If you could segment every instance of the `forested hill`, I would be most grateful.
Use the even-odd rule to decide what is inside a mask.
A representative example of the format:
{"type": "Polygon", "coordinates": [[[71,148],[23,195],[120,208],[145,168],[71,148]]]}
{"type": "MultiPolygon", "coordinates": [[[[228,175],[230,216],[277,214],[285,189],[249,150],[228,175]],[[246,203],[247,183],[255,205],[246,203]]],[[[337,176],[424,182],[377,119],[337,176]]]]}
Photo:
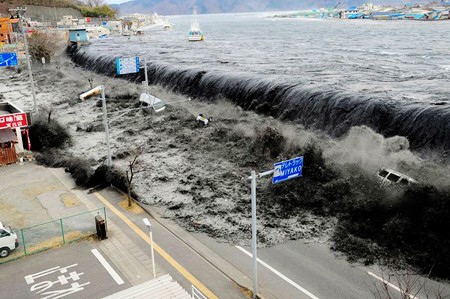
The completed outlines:
{"type": "MultiPolygon", "coordinates": [[[[369,2],[366,0],[321,0],[317,1],[307,0],[135,0],[112,6],[118,10],[120,15],[135,13],[147,13],[156,12],[163,15],[178,14],[191,14],[193,6],[197,7],[198,13],[218,13],[241,12],[275,11],[292,10],[335,7],[340,2],[340,7],[343,8],[350,6],[362,4],[369,2]]],[[[378,4],[401,5],[411,1],[393,0],[385,0],[383,1],[372,1],[373,4],[378,4]]],[[[418,0],[413,3],[428,3],[429,1],[418,0]]]]}

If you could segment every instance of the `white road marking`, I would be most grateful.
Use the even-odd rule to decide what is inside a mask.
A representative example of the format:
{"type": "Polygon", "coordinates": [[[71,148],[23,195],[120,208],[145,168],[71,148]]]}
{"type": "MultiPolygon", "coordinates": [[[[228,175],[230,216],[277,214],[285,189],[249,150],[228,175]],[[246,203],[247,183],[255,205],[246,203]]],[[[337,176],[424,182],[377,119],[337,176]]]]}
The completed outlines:
{"type": "MultiPolygon", "coordinates": [[[[404,294],[404,292],[398,287],[395,285],[387,281],[380,277],[369,271],[367,271],[367,275],[368,274],[373,277],[380,281],[389,286],[395,290],[401,293],[402,294],[404,294]]],[[[416,296],[409,294],[405,294],[406,295],[410,298],[413,299],[421,299],[417,296],[416,296]]]]}
{"type": "Polygon", "coordinates": [[[97,249],[90,250],[99,261],[106,270],[116,282],[119,285],[123,284],[124,282],[121,278],[117,273],[106,260],[100,253],[97,249]]]}
{"type": "MultiPolygon", "coordinates": [[[[284,280],[303,293],[313,299],[320,299],[314,295],[284,275],[263,261],[258,258],[257,257],[257,261],[271,271],[284,280]]],[[[238,249],[253,259],[253,255],[251,253],[247,251],[243,248],[239,246],[234,246],[238,249]]]]}

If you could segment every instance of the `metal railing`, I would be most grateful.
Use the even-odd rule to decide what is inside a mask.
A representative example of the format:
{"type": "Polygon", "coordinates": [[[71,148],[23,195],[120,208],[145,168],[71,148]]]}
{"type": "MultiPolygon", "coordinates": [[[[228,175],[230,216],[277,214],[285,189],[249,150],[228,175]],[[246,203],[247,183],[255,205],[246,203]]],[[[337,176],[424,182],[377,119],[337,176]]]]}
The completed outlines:
{"type": "Polygon", "coordinates": [[[63,218],[20,229],[21,230],[15,230],[19,243],[19,247],[12,251],[8,257],[0,259],[0,263],[16,259],[23,256],[40,252],[48,249],[62,246],[66,244],[90,237],[96,233],[96,229],[95,216],[102,214],[106,225],[106,208],[101,208],[89,211],[63,218]]]}

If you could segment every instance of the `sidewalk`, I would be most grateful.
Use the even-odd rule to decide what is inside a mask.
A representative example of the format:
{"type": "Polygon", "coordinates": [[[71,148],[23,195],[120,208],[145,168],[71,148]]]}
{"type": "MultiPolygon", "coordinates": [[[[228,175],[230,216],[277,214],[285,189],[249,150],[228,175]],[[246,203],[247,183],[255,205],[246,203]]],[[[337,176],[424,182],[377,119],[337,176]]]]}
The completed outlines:
{"type": "MultiPolygon", "coordinates": [[[[107,239],[98,242],[98,246],[108,257],[122,273],[125,277],[133,286],[141,284],[153,278],[151,261],[145,253],[136,246],[132,241],[107,213],[107,239]]],[[[61,174],[58,169],[49,169],[53,174],[66,188],[70,189],[89,210],[93,210],[104,206],[100,202],[85,191],[81,191],[77,189],[73,181],[70,177],[61,174]]],[[[156,265],[156,270],[157,276],[166,273],[156,265]]]]}
{"type": "Polygon", "coordinates": [[[86,191],[77,190],[71,178],[58,172],[60,170],[50,169],[60,182],[73,192],[88,209],[95,209],[106,206],[99,198],[103,197],[112,206],[106,210],[108,239],[99,241],[99,247],[133,286],[139,285],[153,279],[152,264],[150,257],[150,246],[143,238],[147,237],[147,229],[141,219],[148,218],[152,224],[155,250],[156,277],[169,274],[190,293],[193,284],[205,295],[209,298],[246,298],[242,292],[246,289],[251,289],[251,280],[242,273],[179,226],[168,220],[161,218],[156,211],[147,206],[141,205],[143,212],[137,215],[129,212],[119,206],[119,202],[123,200],[122,193],[112,188],[107,188],[96,194],[90,194],[86,191]],[[116,209],[126,217],[127,223],[112,212],[110,208],[116,209]]]}

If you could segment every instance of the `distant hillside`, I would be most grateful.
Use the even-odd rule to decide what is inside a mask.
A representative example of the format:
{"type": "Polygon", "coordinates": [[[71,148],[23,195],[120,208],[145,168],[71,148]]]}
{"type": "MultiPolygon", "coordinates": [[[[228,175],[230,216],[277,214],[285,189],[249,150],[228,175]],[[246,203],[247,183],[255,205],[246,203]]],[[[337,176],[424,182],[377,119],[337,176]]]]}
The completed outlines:
{"type": "MultiPolygon", "coordinates": [[[[192,12],[192,8],[196,6],[199,13],[218,13],[241,12],[274,11],[307,9],[325,7],[333,7],[340,1],[336,0],[321,0],[317,1],[307,0],[135,0],[112,6],[118,10],[120,15],[124,15],[134,13],[147,13],[156,12],[163,15],[182,14],[188,14],[192,12]]],[[[392,0],[385,0],[383,1],[371,1],[375,4],[401,5],[412,1],[392,0]]],[[[341,1],[340,7],[345,7],[369,2],[366,0],[345,0],[341,1]]],[[[427,3],[431,1],[416,0],[411,2],[418,3],[427,3]]]]}

